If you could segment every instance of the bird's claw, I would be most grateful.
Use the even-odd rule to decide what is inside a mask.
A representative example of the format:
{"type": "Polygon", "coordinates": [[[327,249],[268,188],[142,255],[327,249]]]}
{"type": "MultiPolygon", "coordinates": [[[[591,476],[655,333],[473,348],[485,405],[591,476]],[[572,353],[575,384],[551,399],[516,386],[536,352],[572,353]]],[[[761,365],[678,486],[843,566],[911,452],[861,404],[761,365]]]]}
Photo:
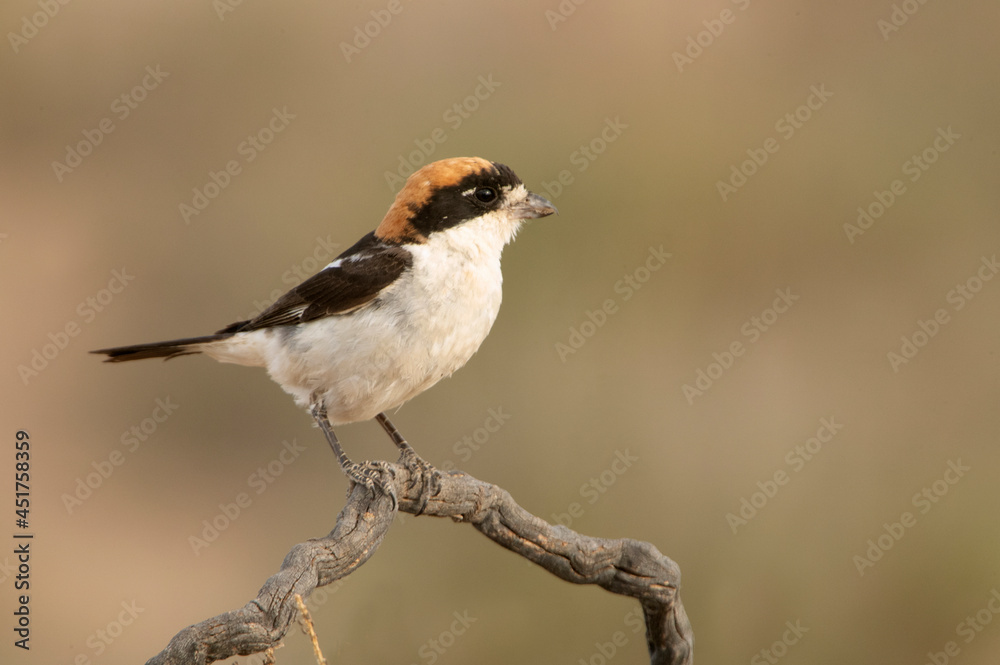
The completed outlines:
{"type": "Polygon", "coordinates": [[[416,500],[417,509],[413,514],[417,516],[423,513],[427,506],[431,497],[437,495],[441,488],[441,481],[440,472],[431,464],[418,455],[412,447],[407,444],[405,447],[400,446],[401,450],[398,462],[406,468],[410,475],[410,487],[419,483],[420,493],[416,500]]]}
{"type": "Polygon", "coordinates": [[[325,403],[322,399],[318,399],[314,397],[310,410],[317,424],[322,430],[336,457],[339,465],[352,484],[348,491],[349,494],[358,483],[374,493],[378,491],[389,497],[394,511],[398,509],[398,499],[393,483],[384,481],[384,477],[392,477],[392,468],[385,462],[376,462],[368,461],[361,463],[353,462],[345,453],[329,421],[325,403]]]}
{"type": "Polygon", "coordinates": [[[388,483],[383,480],[383,474],[391,474],[391,468],[386,462],[378,461],[367,461],[359,463],[351,461],[342,467],[345,474],[352,483],[348,493],[353,490],[353,484],[359,484],[374,492],[379,491],[391,499],[393,511],[398,509],[398,498],[392,483],[388,483]]]}

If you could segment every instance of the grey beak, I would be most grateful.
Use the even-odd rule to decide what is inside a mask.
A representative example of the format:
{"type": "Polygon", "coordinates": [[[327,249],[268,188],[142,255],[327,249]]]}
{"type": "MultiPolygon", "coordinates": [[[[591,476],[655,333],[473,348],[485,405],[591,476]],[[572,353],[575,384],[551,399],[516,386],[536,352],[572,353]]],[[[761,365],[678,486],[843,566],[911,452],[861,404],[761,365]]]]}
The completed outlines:
{"type": "Polygon", "coordinates": [[[528,196],[521,202],[514,206],[513,210],[516,216],[520,219],[531,219],[544,217],[558,212],[554,205],[542,196],[529,192],[528,196]]]}

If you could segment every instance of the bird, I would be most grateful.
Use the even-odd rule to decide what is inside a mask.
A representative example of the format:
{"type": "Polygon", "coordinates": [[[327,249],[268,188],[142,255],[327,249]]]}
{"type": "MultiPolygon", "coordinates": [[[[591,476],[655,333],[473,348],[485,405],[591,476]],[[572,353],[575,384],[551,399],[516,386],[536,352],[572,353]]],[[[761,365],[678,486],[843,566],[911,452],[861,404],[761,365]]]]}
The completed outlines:
{"type": "Polygon", "coordinates": [[[379,484],[376,471],[349,460],[333,430],[339,425],[376,419],[400,450],[402,460],[425,475],[432,467],[419,457],[385,415],[463,367],[483,344],[499,312],[502,298],[501,253],[526,221],[559,212],[549,200],[529,190],[510,167],[478,157],[457,157],[431,162],[410,174],[379,225],[315,274],[288,291],[253,319],[235,322],[210,335],[94,350],[109,363],[204,354],[220,362],[263,367],[274,381],[312,415],[333,448],[342,469],[351,480],[372,487],[379,484]]]}

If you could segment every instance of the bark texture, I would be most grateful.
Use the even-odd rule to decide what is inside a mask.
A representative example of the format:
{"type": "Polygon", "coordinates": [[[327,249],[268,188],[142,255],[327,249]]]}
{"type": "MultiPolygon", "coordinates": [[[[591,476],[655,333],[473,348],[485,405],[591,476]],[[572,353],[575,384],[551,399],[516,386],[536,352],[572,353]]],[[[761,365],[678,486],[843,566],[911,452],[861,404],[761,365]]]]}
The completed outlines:
{"type": "MultiPolygon", "coordinates": [[[[521,508],[503,488],[476,479],[460,471],[434,472],[433,491],[422,514],[450,518],[457,522],[466,522],[495,542],[528,559],[560,578],[578,584],[596,584],[611,592],[637,598],[644,612],[650,661],[653,665],[687,665],[693,662],[693,633],[679,595],[680,568],[649,543],[630,539],[600,539],[579,534],[563,526],[550,524],[521,508]]],[[[379,462],[368,465],[382,480],[372,488],[356,483],[332,531],[327,536],[296,544],[286,556],[279,571],[265,582],[255,599],[239,609],[224,613],[183,629],[147,665],[204,665],[229,657],[264,652],[278,645],[298,613],[295,594],[307,598],[313,590],[346,576],[367,561],[381,543],[398,510],[416,515],[427,496],[427,473],[415,473],[402,464],[379,462]]]]}

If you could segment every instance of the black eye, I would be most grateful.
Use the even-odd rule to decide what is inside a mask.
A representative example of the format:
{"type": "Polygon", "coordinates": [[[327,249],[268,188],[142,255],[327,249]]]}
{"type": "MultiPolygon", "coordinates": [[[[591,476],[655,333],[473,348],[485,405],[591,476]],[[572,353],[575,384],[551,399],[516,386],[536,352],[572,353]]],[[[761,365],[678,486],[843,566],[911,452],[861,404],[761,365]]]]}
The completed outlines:
{"type": "Polygon", "coordinates": [[[488,204],[492,203],[497,199],[498,195],[495,189],[488,187],[482,187],[475,190],[474,195],[477,200],[483,203],[488,204]]]}

